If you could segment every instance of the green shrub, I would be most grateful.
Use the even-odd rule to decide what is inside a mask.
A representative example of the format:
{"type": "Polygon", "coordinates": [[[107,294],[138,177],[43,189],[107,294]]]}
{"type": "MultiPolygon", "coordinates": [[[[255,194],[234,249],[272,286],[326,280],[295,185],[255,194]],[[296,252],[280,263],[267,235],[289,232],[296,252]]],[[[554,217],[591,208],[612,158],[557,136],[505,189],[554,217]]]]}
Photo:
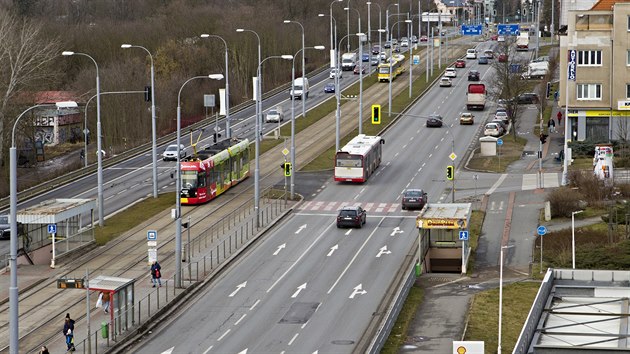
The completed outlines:
{"type": "Polygon", "coordinates": [[[577,191],[567,187],[561,187],[551,191],[547,197],[547,199],[550,203],[552,217],[570,217],[572,212],[580,209],[580,202],[582,199],[582,195],[577,191]]]}

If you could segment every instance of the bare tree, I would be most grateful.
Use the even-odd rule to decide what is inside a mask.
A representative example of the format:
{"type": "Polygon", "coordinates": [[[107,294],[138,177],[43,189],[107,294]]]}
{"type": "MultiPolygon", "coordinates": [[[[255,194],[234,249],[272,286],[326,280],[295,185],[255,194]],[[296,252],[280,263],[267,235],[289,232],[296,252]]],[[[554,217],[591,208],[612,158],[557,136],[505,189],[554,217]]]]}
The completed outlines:
{"type": "Polygon", "coordinates": [[[495,74],[489,81],[490,85],[489,96],[493,99],[497,101],[501,100],[503,106],[507,107],[507,112],[513,126],[512,133],[516,139],[516,132],[519,126],[520,107],[516,98],[527,90],[527,82],[521,78],[521,73],[520,69],[528,63],[523,60],[516,59],[509,49],[513,43],[513,39],[508,37],[499,47],[499,51],[498,56],[503,54],[508,56],[506,61],[495,60],[492,65],[495,74]]]}
{"type": "Polygon", "coordinates": [[[0,10],[0,60],[3,64],[0,69],[0,149],[3,153],[0,157],[0,166],[5,158],[7,141],[10,137],[10,132],[14,118],[6,113],[10,112],[12,101],[20,92],[49,81],[55,76],[54,71],[50,69],[51,61],[59,56],[60,50],[59,41],[53,38],[44,38],[41,25],[27,19],[19,19],[15,16],[0,10]]]}

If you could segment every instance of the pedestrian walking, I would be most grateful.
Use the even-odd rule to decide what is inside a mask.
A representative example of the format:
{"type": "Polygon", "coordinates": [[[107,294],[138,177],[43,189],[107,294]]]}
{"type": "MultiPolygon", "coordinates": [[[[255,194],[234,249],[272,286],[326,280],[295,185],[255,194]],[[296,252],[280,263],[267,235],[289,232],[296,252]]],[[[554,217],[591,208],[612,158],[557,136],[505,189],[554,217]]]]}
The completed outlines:
{"type": "Polygon", "coordinates": [[[71,319],[69,313],[67,313],[65,319],[63,330],[63,333],[66,339],[67,351],[75,351],[74,340],[73,335],[74,337],[74,332],[75,328],[74,326],[75,320],[71,319]]]}
{"type": "Polygon", "coordinates": [[[555,133],[555,122],[553,118],[550,118],[548,122],[548,128],[550,133],[555,133]]]}
{"type": "Polygon", "coordinates": [[[40,348],[39,354],[49,354],[49,352],[46,346],[42,346],[41,350],[40,348]]]}
{"type": "Polygon", "coordinates": [[[97,301],[96,306],[98,308],[102,307],[105,313],[108,313],[109,308],[110,304],[110,296],[109,292],[104,291],[100,291],[99,297],[97,301]]]}
{"type": "Polygon", "coordinates": [[[561,112],[559,111],[558,110],[557,117],[558,121],[558,125],[561,126],[562,123],[561,122],[563,116],[561,112]]]}
{"type": "Polygon", "coordinates": [[[151,266],[150,271],[151,274],[153,287],[155,287],[158,283],[161,288],[161,267],[157,261],[154,261],[151,266]]]}

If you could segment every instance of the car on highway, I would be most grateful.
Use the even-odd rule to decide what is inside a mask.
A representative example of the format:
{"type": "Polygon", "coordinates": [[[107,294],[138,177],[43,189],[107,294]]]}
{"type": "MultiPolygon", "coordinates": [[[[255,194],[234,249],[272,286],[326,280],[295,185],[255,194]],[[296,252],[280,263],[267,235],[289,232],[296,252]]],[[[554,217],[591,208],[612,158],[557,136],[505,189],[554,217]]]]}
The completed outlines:
{"type": "MultiPolygon", "coordinates": [[[[172,144],[167,146],[162,155],[163,161],[167,161],[171,160],[173,161],[177,160],[177,144],[172,144]]],[[[185,151],[184,150],[185,148],[183,144],[180,144],[180,159],[182,159],[186,157],[187,156],[185,151]]]]}
{"type": "Polygon", "coordinates": [[[370,59],[370,64],[371,66],[375,66],[379,64],[381,60],[380,59],[379,55],[372,55],[370,59]]]}
{"type": "Polygon", "coordinates": [[[265,122],[269,123],[276,122],[282,122],[284,119],[284,114],[282,109],[280,106],[276,106],[278,107],[270,108],[265,117],[265,122]]]}
{"type": "Polygon", "coordinates": [[[338,228],[345,227],[356,227],[361,228],[366,222],[367,215],[365,210],[360,206],[345,206],[339,210],[337,217],[336,224],[338,228]]]}
{"type": "Polygon", "coordinates": [[[333,83],[327,83],[324,87],[323,91],[326,93],[334,93],[335,91],[335,84],[333,83]]]}
{"type": "Polygon", "coordinates": [[[517,103],[518,104],[536,104],[539,102],[539,98],[538,94],[534,93],[522,93],[516,97],[517,103]]]}
{"type": "Polygon", "coordinates": [[[474,123],[474,116],[472,113],[466,112],[464,112],[460,114],[460,118],[459,121],[460,125],[473,125],[474,123]]]}
{"type": "Polygon", "coordinates": [[[387,58],[387,53],[383,52],[382,51],[379,55],[379,57],[381,61],[385,61],[387,58]]]}
{"type": "Polygon", "coordinates": [[[418,37],[416,35],[412,35],[411,38],[411,42],[414,43],[418,43],[418,37]]]}
{"type": "Polygon", "coordinates": [[[470,70],[468,74],[468,81],[480,81],[480,73],[476,70],[470,70]]]}
{"type": "Polygon", "coordinates": [[[0,239],[9,240],[10,238],[10,226],[8,218],[8,215],[0,215],[0,239]]]}
{"type": "Polygon", "coordinates": [[[490,122],[485,125],[484,130],[484,135],[486,136],[499,137],[503,135],[503,129],[501,125],[499,123],[495,122],[490,122]]]}
{"type": "Polygon", "coordinates": [[[399,53],[400,53],[401,50],[399,45],[397,44],[396,44],[392,46],[392,52],[399,53]]]}
{"type": "Polygon", "coordinates": [[[401,38],[400,46],[403,47],[409,47],[409,42],[407,38],[403,38],[402,40],[401,38]]]}
{"type": "Polygon", "coordinates": [[[498,40],[498,36],[497,34],[493,34],[490,39],[493,41],[497,41],[498,40]]]}
{"type": "Polygon", "coordinates": [[[420,189],[408,189],[403,192],[401,206],[402,210],[415,209],[421,209],[427,204],[428,200],[427,193],[420,189]]]}
{"type": "Polygon", "coordinates": [[[354,69],[354,74],[358,75],[360,73],[359,70],[361,70],[363,74],[366,74],[368,70],[368,66],[366,64],[362,64],[360,65],[356,65],[354,69]]]}
{"type": "Polygon", "coordinates": [[[478,64],[482,65],[486,65],[490,63],[489,62],[488,58],[484,56],[480,56],[478,60],[478,64]]]}
{"type": "Polygon", "coordinates": [[[373,45],[372,50],[371,49],[373,55],[374,54],[378,54],[381,52],[381,48],[380,45],[373,45]]]}
{"type": "Polygon", "coordinates": [[[426,122],[426,127],[442,127],[443,123],[443,121],[442,116],[435,114],[431,114],[433,115],[430,115],[426,122]]]}
{"type": "Polygon", "coordinates": [[[428,42],[428,37],[425,35],[424,35],[420,37],[420,42],[428,42]]]}
{"type": "Polygon", "coordinates": [[[500,34],[497,38],[497,42],[505,42],[505,36],[501,35],[500,34]]]}
{"type": "Polygon", "coordinates": [[[466,61],[462,59],[458,59],[455,63],[455,68],[465,68],[466,66],[466,61]]]}
{"type": "Polygon", "coordinates": [[[387,49],[391,48],[391,43],[390,41],[386,41],[383,45],[383,48],[387,49]]]}
{"type": "Polygon", "coordinates": [[[484,51],[484,56],[489,59],[493,59],[494,57],[494,52],[491,50],[489,49],[484,51]]]}
{"type": "Polygon", "coordinates": [[[393,46],[398,45],[398,40],[395,38],[394,37],[391,41],[391,45],[393,46]]]}
{"type": "Polygon", "coordinates": [[[448,67],[450,68],[446,68],[444,75],[446,77],[451,78],[455,78],[457,75],[457,70],[453,67],[448,67]]]}
{"type": "Polygon", "coordinates": [[[439,85],[441,87],[451,87],[452,85],[452,80],[450,78],[446,77],[442,77],[440,80],[439,85]]]}
{"type": "Polygon", "coordinates": [[[370,58],[370,54],[368,53],[363,53],[362,56],[362,62],[369,62],[370,58]]]}
{"type": "Polygon", "coordinates": [[[507,62],[508,60],[508,55],[506,53],[502,53],[498,55],[498,62],[507,62]]]}
{"type": "Polygon", "coordinates": [[[329,79],[334,79],[337,74],[339,78],[342,78],[343,76],[343,72],[341,69],[337,68],[331,68],[329,74],[329,79]]]}
{"type": "Polygon", "coordinates": [[[473,48],[469,49],[468,49],[466,53],[466,59],[477,59],[477,50],[473,48]]]}

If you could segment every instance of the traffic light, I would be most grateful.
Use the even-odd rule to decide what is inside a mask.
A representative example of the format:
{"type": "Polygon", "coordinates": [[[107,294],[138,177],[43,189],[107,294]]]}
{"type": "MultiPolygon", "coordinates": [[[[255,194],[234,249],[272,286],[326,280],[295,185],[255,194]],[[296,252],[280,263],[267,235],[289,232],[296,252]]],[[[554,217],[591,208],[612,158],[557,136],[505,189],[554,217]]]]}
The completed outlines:
{"type": "Polygon", "coordinates": [[[551,83],[549,82],[547,82],[546,87],[546,98],[550,98],[549,97],[551,93],[551,83]]]}
{"type": "Polygon", "coordinates": [[[381,124],[381,106],[376,104],[374,105],[372,105],[372,124],[377,125],[381,124]]]}
{"type": "Polygon", "coordinates": [[[452,165],[448,165],[446,171],[446,176],[448,180],[453,180],[454,178],[454,166],[452,165]]]}
{"type": "Polygon", "coordinates": [[[541,133],[540,136],[540,142],[543,144],[547,143],[546,142],[546,140],[548,136],[548,134],[541,133]]]}
{"type": "Polygon", "coordinates": [[[149,102],[152,101],[151,88],[151,86],[145,86],[144,94],[144,98],[145,102],[149,102]]]}
{"type": "Polygon", "coordinates": [[[286,177],[290,177],[292,173],[292,164],[288,162],[285,162],[283,168],[284,166],[284,176],[286,177]]]}

